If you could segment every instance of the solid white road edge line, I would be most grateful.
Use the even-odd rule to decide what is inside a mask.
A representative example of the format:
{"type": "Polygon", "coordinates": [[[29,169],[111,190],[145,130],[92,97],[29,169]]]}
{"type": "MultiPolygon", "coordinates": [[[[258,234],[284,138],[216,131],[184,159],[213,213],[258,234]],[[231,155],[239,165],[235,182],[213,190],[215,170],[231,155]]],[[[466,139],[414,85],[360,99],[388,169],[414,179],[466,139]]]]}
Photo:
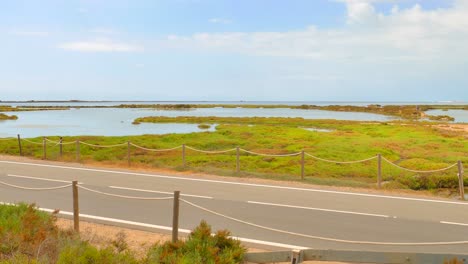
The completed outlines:
{"type": "MultiPolygon", "coordinates": [[[[19,175],[11,174],[3,175],[3,176],[10,177],[24,178],[29,179],[40,180],[47,181],[58,182],[67,183],[71,183],[71,181],[60,180],[44,178],[28,176],[19,175]]],[[[78,182],[78,184],[83,184],[82,182],[78,182]]]]}
{"type": "MultiPolygon", "coordinates": [[[[172,227],[156,225],[138,222],[119,219],[106,217],[97,216],[79,213],[80,218],[84,218],[88,219],[97,220],[113,223],[119,223],[123,224],[143,227],[156,229],[170,231],[172,230],[172,227]]],[[[263,245],[289,249],[300,249],[298,250],[309,249],[305,247],[294,245],[279,243],[260,240],[254,239],[231,236],[231,237],[239,240],[243,242],[263,245]]],[[[70,216],[73,216],[73,212],[63,211],[60,210],[58,214],[70,216]]],[[[37,208],[42,211],[51,213],[55,211],[54,209],[42,208],[37,208]]],[[[189,234],[191,231],[187,229],[183,229],[179,228],[178,231],[182,233],[189,234]]],[[[17,205],[12,203],[0,202],[0,204],[11,205],[17,205]]]]}
{"type": "Polygon", "coordinates": [[[303,188],[280,186],[260,184],[255,184],[235,182],[217,180],[199,179],[171,176],[153,174],[149,174],[129,172],[117,171],[98,169],[84,168],[72,167],[56,165],[42,164],[21,162],[9,161],[0,161],[0,163],[45,167],[66,169],[87,171],[109,173],[125,175],[130,175],[146,177],[161,178],[190,181],[207,182],[224,184],[237,185],[268,188],[304,191],[348,195],[381,198],[403,200],[439,203],[450,204],[463,205],[468,206],[468,202],[459,202],[438,200],[418,198],[414,198],[395,196],[382,195],[347,192],[315,189],[303,188]]]}
{"type": "Polygon", "coordinates": [[[251,201],[246,201],[251,204],[267,205],[271,206],[284,207],[298,209],[314,210],[318,211],[333,212],[337,213],[350,214],[366,216],[389,218],[391,216],[378,214],[363,213],[350,211],[346,211],[329,209],[320,208],[308,207],[291,205],[261,202],[251,201]]]}
{"type": "Polygon", "coordinates": [[[440,221],[440,223],[444,224],[457,225],[464,226],[468,226],[468,224],[464,223],[450,222],[444,221],[440,221]]]}
{"type": "MultiPolygon", "coordinates": [[[[152,193],[169,194],[173,194],[173,192],[155,191],[153,190],[137,189],[125,187],[115,186],[108,186],[109,188],[116,189],[129,190],[134,191],[147,192],[152,193]]],[[[192,197],[196,198],[213,199],[213,197],[206,196],[196,195],[181,193],[180,196],[192,197]]]]}

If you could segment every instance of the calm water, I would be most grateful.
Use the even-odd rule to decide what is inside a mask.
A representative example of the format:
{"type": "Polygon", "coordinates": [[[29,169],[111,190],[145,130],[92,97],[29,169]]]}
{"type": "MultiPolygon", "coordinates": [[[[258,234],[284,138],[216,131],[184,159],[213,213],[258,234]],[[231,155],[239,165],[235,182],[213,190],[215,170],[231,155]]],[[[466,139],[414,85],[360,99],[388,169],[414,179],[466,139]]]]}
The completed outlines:
{"type": "MultiPolygon", "coordinates": [[[[396,118],[376,114],[326,111],[318,110],[284,109],[205,108],[189,110],[155,110],[151,109],[94,108],[48,111],[15,112],[7,113],[17,115],[19,120],[0,121],[0,137],[15,136],[20,133],[23,137],[47,136],[92,135],[120,136],[127,135],[185,133],[205,131],[214,131],[214,126],[207,130],[198,129],[198,124],[154,124],[144,123],[137,125],[131,124],[135,118],[149,116],[167,116],[171,117],[182,116],[252,117],[302,117],[308,119],[328,119],[370,121],[388,121],[396,118]]],[[[460,122],[468,122],[468,111],[440,111],[445,115],[452,115],[460,122]]],[[[122,103],[129,104],[142,102],[118,102],[84,103],[80,102],[75,105],[116,105],[122,103]]],[[[280,102],[244,102],[250,104],[279,104],[280,102]]],[[[149,102],[153,103],[195,103],[193,102],[149,102]]],[[[298,104],[319,104],[316,102],[294,102],[298,104]]],[[[72,105],[75,103],[67,102],[61,105],[72,105]]],[[[202,103],[227,103],[225,102],[198,102],[202,103]]],[[[33,103],[37,105],[47,105],[44,103],[33,103]]],[[[283,104],[292,104],[292,102],[281,102],[283,104]]],[[[56,102],[48,105],[60,105],[56,102]]],[[[339,104],[336,102],[329,102],[329,104],[339,104]]],[[[16,105],[11,103],[3,103],[1,104],[16,105]]],[[[323,106],[328,103],[322,102],[323,106]]],[[[350,102],[340,104],[351,104],[350,102]]],[[[19,103],[20,106],[26,103],[19,103]]],[[[366,105],[371,103],[361,103],[366,105]]]]}
{"type": "Polygon", "coordinates": [[[429,110],[431,111],[426,111],[427,114],[432,115],[447,115],[455,118],[455,122],[460,123],[468,123],[468,111],[466,110],[449,110],[445,111],[441,110],[429,110]]]}

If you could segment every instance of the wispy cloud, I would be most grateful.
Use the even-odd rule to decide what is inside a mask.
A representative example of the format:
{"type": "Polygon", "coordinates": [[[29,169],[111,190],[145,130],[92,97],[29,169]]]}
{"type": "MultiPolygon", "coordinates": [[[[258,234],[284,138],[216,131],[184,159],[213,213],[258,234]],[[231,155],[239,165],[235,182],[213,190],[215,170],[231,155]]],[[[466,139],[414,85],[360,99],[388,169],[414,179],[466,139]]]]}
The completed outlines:
{"type": "Polygon", "coordinates": [[[9,32],[13,35],[21,36],[34,37],[42,37],[49,36],[50,34],[49,32],[43,31],[37,31],[19,30],[14,30],[9,32]]]}
{"type": "Polygon", "coordinates": [[[59,45],[58,47],[65,50],[75,51],[82,52],[136,52],[143,51],[143,47],[127,43],[117,42],[110,40],[95,40],[91,41],[80,41],[64,43],[59,45]]]}
{"type": "Polygon", "coordinates": [[[460,61],[468,57],[468,0],[456,0],[452,7],[432,10],[424,10],[419,4],[408,8],[401,8],[396,5],[392,8],[391,12],[386,14],[378,12],[372,3],[385,0],[339,0],[347,7],[347,25],[340,28],[331,28],[323,29],[313,26],[294,31],[262,32],[235,32],[199,33],[187,36],[179,35],[172,35],[167,38],[167,47],[240,53],[259,56],[281,56],[298,57],[315,59],[377,62],[387,63],[393,61],[429,61],[433,59],[460,61]]]}
{"type": "Polygon", "coordinates": [[[221,18],[212,18],[208,20],[210,23],[219,24],[231,24],[232,22],[232,20],[221,18]]]}

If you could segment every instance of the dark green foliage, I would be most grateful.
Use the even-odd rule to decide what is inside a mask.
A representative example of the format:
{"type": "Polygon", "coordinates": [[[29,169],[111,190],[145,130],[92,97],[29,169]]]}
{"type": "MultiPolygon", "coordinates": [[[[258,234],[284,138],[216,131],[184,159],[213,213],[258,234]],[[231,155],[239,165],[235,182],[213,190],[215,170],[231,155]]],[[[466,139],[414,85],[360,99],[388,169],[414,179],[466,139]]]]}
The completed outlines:
{"type": "Polygon", "coordinates": [[[229,264],[242,263],[243,256],[246,250],[240,243],[240,241],[230,238],[230,232],[225,230],[219,231],[213,235],[211,227],[203,220],[198,227],[196,227],[186,240],[175,243],[169,242],[159,245],[153,246],[148,253],[146,263],[150,264],[154,263],[169,264],[229,264]]]}

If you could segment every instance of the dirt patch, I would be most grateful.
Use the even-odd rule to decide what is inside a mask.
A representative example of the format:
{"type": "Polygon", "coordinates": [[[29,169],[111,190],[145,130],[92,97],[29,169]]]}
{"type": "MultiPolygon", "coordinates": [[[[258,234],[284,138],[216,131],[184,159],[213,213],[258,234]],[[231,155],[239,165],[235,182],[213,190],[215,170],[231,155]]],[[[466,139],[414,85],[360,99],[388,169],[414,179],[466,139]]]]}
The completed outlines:
{"type": "Polygon", "coordinates": [[[433,127],[435,127],[439,129],[451,131],[461,132],[466,136],[468,136],[468,124],[441,124],[437,125],[433,125],[433,127]]]}

